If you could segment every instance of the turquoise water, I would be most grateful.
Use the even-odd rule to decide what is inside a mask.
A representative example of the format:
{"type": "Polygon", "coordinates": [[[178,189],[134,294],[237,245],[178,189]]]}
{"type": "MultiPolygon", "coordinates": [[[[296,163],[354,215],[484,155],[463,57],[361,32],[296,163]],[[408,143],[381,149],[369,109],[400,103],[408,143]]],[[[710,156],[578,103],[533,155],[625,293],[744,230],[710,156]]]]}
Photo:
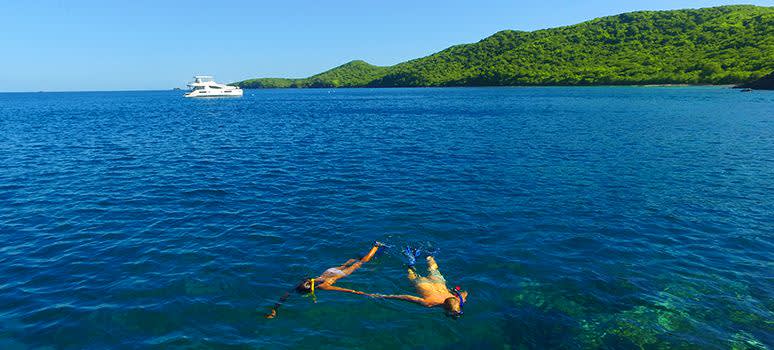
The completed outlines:
{"type": "Polygon", "coordinates": [[[509,349],[663,349],[771,349],[774,345],[774,235],[774,92],[745,93],[723,88],[530,88],[275,90],[248,91],[242,99],[184,100],[179,92],[43,93],[0,95],[0,349],[92,349],[115,348],[218,349],[282,348],[435,349],[484,348],[509,349]],[[320,291],[315,304],[308,298],[292,297],[273,321],[261,316],[294,283],[366,252],[375,239],[395,245],[338,285],[372,292],[411,293],[398,247],[409,244],[438,248],[437,260],[448,281],[471,292],[464,317],[453,321],[440,310],[399,302],[320,291]]]}

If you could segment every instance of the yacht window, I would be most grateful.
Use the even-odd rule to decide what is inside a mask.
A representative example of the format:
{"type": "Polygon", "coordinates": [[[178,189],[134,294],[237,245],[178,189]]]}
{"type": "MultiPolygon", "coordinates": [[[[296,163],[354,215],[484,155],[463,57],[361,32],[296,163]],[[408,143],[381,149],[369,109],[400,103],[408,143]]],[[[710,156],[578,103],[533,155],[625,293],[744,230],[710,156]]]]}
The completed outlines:
{"type": "Polygon", "coordinates": [[[217,86],[208,86],[212,89],[222,89],[221,87],[217,86]]]}
{"type": "Polygon", "coordinates": [[[205,88],[202,86],[196,86],[192,89],[195,90],[202,90],[205,88]]]}

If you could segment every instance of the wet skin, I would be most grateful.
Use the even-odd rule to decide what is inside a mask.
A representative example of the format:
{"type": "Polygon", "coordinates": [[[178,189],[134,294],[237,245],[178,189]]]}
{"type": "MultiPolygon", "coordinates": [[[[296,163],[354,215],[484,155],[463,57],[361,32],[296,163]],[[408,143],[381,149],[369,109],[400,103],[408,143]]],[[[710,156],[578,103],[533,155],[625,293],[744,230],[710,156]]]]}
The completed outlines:
{"type": "Polygon", "coordinates": [[[326,270],[324,273],[315,279],[315,288],[317,289],[347,292],[357,294],[364,295],[367,293],[360,291],[333,286],[338,280],[349,275],[353,272],[361,267],[365,263],[371,260],[378,250],[383,245],[377,242],[364,257],[359,260],[355,259],[351,259],[340,266],[326,270]]]}
{"type": "MultiPolygon", "coordinates": [[[[447,299],[452,298],[456,299],[458,297],[450,291],[446,285],[446,281],[438,269],[438,265],[432,256],[426,257],[428,268],[428,275],[425,277],[418,275],[413,267],[408,267],[408,279],[413,282],[417,291],[420,296],[406,295],[393,295],[369,294],[369,296],[380,298],[405,300],[419,304],[428,307],[442,306],[446,307],[445,303],[447,299]]],[[[459,304],[446,310],[453,312],[459,312],[459,304]]],[[[463,301],[467,301],[468,292],[460,292],[463,301]]]]}
{"type": "MultiPolygon", "coordinates": [[[[368,294],[360,291],[334,286],[337,281],[349,275],[359,268],[365,263],[371,260],[378,250],[378,249],[384,245],[378,242],[374,245],[365,256],[360,259],[350,259],[342,265],[337,267],[331,268],[327,270],[322,274],[314,279],[314,289],[344,292],[352,293],[362,295],[368,294]]],[[[264,318],[272,318],[276,317],[278,308],[291,294],[286,292],[264,318]]],[[[311,289],[311,281],[309,280],[303,284],[307,289],[311,289]]]]}

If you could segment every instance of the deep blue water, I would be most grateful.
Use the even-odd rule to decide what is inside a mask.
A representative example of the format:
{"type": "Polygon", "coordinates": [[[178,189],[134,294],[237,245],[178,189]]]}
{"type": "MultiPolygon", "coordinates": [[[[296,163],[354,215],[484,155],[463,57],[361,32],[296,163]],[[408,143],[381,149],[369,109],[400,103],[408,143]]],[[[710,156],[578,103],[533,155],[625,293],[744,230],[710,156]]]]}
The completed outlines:
{"type": "Polygon", "coordinates": [[[511,349],[649,348],[734,349],[774,347],[774,92],[741,93],[725,88],[530,88],[275,90],[248,91],[242,99],[185,100],[179,92],[44,93],[0,94],[0,349],[206,348],[511,349]],[[329,292],[318,292],[316,305],[308,298],[292,297],[274,321],[261,316],[294,283],[366,252],[375,239],[395,246],[337,285],[381,293],[414,293],[406,278],[399,247],[410,243],[438,248],[437,259],[447,280],[471,292],[463,319],[448,319],[440,309],[329,292]]]}

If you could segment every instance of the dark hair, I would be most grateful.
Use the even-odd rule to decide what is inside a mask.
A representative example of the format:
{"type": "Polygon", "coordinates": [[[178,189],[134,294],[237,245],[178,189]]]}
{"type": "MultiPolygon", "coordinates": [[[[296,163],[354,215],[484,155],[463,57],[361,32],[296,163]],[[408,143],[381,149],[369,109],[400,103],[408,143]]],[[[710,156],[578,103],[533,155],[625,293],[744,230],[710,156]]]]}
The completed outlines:
{"type": "Polygon", "coordinates": [[[306,294],[311,292],[311,282],[312,278],[307,278],[303,280],[295,287],[295,291],[301,294],[306,294]]]}

